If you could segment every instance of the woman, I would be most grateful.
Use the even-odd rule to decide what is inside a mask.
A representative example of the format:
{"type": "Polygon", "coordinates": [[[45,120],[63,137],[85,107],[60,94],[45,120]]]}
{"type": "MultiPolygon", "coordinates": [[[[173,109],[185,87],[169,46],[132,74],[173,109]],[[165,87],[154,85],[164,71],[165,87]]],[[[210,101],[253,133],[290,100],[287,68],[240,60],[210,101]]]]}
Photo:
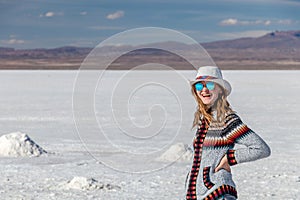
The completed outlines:
{"type": "Polygon", "coordinates": [[[201,199],[206,199],[210,200],[221,199],[232,200],[237,199],[237,194],[233,180],[230,167],[236,164],[252,161],[266,157],[270,155],[270,149],[266,143],[255,133],[242,122],[238,115],[234,113],[229,104],[227,98],[231,91],[231,87],[229,83],[222,78],[222,74],[219,68],[214,66],[200,67],[195,80],[191,81],[192,91],[198,105],[194,118],[193,127],[197,127],[197,131],[193,141],[194,153],[192,167],[187,177],[186,187],[187,187],[186,199],[190,200],[201,199]],[[242,148],[234,149],[234,144],[240,144],[245,146],[242,148]]]}

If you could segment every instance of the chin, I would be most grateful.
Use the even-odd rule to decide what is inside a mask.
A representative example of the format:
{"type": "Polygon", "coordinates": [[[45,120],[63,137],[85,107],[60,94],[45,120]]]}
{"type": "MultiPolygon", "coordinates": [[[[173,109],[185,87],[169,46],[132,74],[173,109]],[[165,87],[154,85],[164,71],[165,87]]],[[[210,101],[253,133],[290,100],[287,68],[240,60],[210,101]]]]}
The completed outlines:
{"type": "Polygon", "coordinates": [[[210,102],[204,103],[208,106],[211,106],[213,104],[210,102]]]}
{"type": "Polygon", "coordinates": [[[205,99],[201,98],[202,102],[206,105],[208,105],[212,104],[213,100],[213,98],[207,99],[205,99]]]}
{"type": "Polygon", "coordinates": [[[212,104],[211,103],[211,101],[203,100],[202,99],[203,104],[208,105],[212,104]]]}

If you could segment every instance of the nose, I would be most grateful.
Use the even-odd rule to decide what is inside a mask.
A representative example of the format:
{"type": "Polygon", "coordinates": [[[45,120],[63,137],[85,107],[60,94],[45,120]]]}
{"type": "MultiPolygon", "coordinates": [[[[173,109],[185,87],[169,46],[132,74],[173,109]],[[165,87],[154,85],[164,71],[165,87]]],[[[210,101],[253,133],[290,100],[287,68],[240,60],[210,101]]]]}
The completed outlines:
{"type": "Polygon", "coordinates": [[[202,91],[205,92],[209,92],[209,91],[206,86],[207,85],[204,85],[202,91]]]}

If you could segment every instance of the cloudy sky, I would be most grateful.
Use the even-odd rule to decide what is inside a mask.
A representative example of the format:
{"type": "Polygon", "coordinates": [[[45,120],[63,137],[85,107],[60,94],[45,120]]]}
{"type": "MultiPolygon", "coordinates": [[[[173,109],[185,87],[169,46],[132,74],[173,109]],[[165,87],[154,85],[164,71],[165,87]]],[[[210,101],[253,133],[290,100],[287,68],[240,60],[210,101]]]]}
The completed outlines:
{"type": "Polygon", "coordinates": [[[0,0],[0,46],[19,48],[50,48],[64,46],[83,46],[94,47],[105,39],[115,34],[132,28],[149,27],[162,27],[176,30],[186,34],[191,37],[200,42],[204,42],[245,37],[256,37],[275,30],[300,30],[300,0],[0,0]]]}

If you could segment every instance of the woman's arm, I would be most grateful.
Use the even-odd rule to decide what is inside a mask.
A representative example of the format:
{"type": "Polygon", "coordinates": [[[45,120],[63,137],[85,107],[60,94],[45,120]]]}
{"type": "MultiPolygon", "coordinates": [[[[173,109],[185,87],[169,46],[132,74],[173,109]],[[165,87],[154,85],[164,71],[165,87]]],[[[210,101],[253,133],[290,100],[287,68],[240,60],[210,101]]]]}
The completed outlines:
{"type": "Polygon", "coordinates": [[[250,129],[249,129],[248,133],[241,138],[237,139],[235,143],[241,144],[245,146],[244,148],[240,148],[235,150],[233,149],[227,151],[227,157],[229,165],[234,165],[240,163],[252,161],[260,159],[267,157],[271,154],[271,151],[268,145],[255,133],[250,129]]]}
{"type": "Polygon", "coordinates": [[[234,165],[240,163],[252,161],[260,159],[267,157],[271,154],[271,151],[269,147],[262,138],[244,124],[243,123],[240,118],[236,115],[237,118],[233,121],[237,125],[235,130],[232,130],[236,132],[237,132],[236,137],[235,139],[234,137],[234,142],[238,144],[244,145],[244,147],[235,150],[231,149],[227,151],[227,157],[229,165],[234,165]]]}

